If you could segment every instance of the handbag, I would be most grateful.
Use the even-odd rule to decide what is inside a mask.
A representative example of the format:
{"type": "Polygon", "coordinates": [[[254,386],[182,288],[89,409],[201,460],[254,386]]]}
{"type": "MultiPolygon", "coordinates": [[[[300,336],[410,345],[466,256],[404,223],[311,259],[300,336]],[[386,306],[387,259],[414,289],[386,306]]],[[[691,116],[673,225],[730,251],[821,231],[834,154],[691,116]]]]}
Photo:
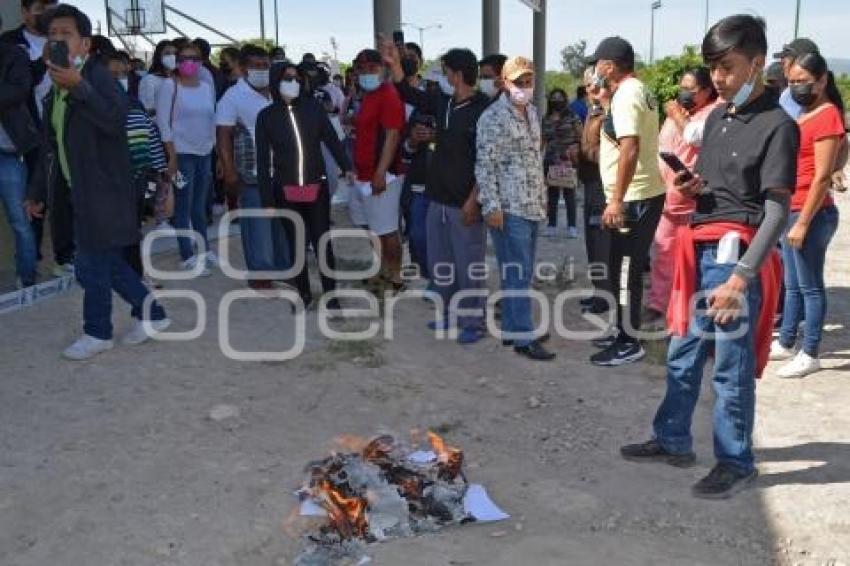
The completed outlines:
{"type": "Polygon", "coordinates": [[[284,185],[283,187],[284,197],[287,202],[300,203],[313,203],[317,201],[321,185],[320,183],[311,183],[313,184],[301,185],[284,185]]]}
{"type": "Polygon", "coordinates": [[[546,179],[546,184],[552,187],[577,188],[577,173],[574,167],[568,162],[558,162],[551,165],[548,169],[546,179]]]}

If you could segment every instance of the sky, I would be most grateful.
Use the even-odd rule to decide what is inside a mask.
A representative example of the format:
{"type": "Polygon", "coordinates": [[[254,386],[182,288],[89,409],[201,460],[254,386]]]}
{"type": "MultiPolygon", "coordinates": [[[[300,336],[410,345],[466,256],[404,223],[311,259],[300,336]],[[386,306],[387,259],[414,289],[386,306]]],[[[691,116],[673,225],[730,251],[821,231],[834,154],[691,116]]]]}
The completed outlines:
{"type": "MultiPolygon", "coordinates": [[[[372,0],[277,0],[279,4],[279,30],[281,43],[286,45],[289,58],[297,59],[304,52],[333,54],[329,38],[336,37],[339,60],[350,61],[360,49],[369,45],[373,34],[372,0]]],[[[589,53],[602,38],[617,34],[629,40],[639,55],[648,60],[650,37],[650,0],[548,0],[547,49],[547,69],[560,68],[560,49],[585,38],[589,53]]],[[[468,47],[479,54],[481,49],[481,0],[402,0],[402,21],[422,26],[442,25],[424,32],[425,59],[435,58],[451,47],[468,47]]],[[[813,38],[828,58],[850,58],[850,49],[846,36],[850,28],[850,0],[802,0],[799,35],[813,38]]],[[[662,8],[656,12],[655,33],[655,58],[681,53],[683,45],[700,43],[705,30],[706,0],[662,0],[662,8]]],[[[169,0],[167,4],[196,17],[236,38],[260,37],[259,0],[169,0]]],[[[766,18],[771,54],[793,38],[796,0],[708,0],[710,23],[732,13],[750,13],[766,18]]],[[[532,11],[519,0],[501,0],[501,51],[506,54],[532,56],[532,11]]],[[[65,0],[85,10],[95,23],[100,20],[106,30],[104,0],[65,0]]],[[[213,35],[176,16],[172,23],[190,35],[216,39],[213,35]]],[[[274,37],[273,0],[263,0],[266,7],[266,37],[274,37]]],[[[406,40],[419,41],[419,32],[405,26],[406,40]]]]}

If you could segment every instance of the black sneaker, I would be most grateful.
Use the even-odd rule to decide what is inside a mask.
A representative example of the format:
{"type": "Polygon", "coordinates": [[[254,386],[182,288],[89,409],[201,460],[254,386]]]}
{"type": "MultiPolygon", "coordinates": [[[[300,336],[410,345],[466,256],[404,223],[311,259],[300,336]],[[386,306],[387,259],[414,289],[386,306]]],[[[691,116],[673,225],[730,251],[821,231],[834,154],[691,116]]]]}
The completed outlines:
{"type": "MultiPolygon", "coordinates": [[[[552,335],[548,332],[543,335],[543,336],[539,337],[536,341],[541,344],[548,342],[552,335]]],[[[515,341],[506,339],[502,341],[502,345],[506,347],[513,346],[515,341]]]]}
{"type": "Polygon", "coordinates": [[[729,464],[719,463],[707,475],[692,487],[692,496],[703,499],[727,499],[751,485],[756,479],[759,472],[755,469],[748,473],[743,473],[729,464]]]}
{"type": "Polygon", "coordinates": [[[516,353],[535,361],[552,361],[556,356],[555,354],[546,350],[538,341],[534,341],[526,346],[515,346],[514,349],[516,353]]]}
{"type": "Polygon", "coordinates": [[[651,440],[641,444],[632,444],[621,447],[620,451],[621,455],[625,460],[642,463],[665,463],[675,467],[684,468],[693,466],[696,460],[695,453],[678,454],[674,454],[667,451],[655,440],[651,440]]]}
{"type": "Polygon", "coordinates": [[[613,334],[602,338],[593,340],[592,343],[594,347],[605,350],[611,347],[615,343],[617,342],[619,335],[617,334],[613,334]]]}
{"type": "Polygon", "coordinates": [[[582,307],[589,307],[593,305],[595,301],[595,297],[591,296],[592,297],[587,297],[580,300],[579,302],[582,307]]]}
{"type": "Polygon", "coordinates": [[[645,357],[646,353],[638,340],[626,340],[618,339],[610,347],[590,357],[590,361],[595,365],[607,367],[616,367],[636,362],[645,357]]]}

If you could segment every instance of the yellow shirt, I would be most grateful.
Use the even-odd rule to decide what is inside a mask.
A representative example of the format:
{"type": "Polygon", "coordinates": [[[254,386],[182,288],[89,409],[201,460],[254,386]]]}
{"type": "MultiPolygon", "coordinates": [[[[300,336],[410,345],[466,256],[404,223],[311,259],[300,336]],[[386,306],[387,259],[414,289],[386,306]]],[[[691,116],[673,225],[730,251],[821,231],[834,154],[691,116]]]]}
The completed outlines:
{"type": "Polygon", "coordinates": [[[616,183],[619,158],[619,147],[616,140],[625,137],[639,137],[639,153],[636,171],[624,197],[625,202],[648,199],[665,193],[665,186],[660,173],[658,158],[659,117],[657,103],[653,95],[642,82],[633,77],[627,79],[619,86],[612,99],[610,113],[602,130],[600,149],[600,170],[607,199],[611,199],[616,183]]]}

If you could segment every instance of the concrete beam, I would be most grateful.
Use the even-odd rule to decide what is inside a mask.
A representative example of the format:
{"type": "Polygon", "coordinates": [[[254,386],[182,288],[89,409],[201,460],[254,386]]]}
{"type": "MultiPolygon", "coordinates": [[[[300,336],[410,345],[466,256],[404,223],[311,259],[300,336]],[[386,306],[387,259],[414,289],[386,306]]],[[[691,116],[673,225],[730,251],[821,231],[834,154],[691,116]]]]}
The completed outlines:
{"type": "Polygon", "coordinates": [[[493,54],[499,53],[500,49],[500,0],[482,0],[482,57],[493,54]]]}
{"type": "Polygon", "coordinates": [[[535,104],[542,114],[545,110],[546,95],[545,90],[546,52],[546,33],[547,11],[547,0],[540,0],[541,10],[533,14],[533,60],[535,67],[535,104]]]}
{"type": "Polygon", "coordinates": [[[394,31],[401,29],[401,4],[400,0],[373,0],[374,26],[374,33],[377,46],[377,37],[380,33],[390,39],[394,31]]]}

